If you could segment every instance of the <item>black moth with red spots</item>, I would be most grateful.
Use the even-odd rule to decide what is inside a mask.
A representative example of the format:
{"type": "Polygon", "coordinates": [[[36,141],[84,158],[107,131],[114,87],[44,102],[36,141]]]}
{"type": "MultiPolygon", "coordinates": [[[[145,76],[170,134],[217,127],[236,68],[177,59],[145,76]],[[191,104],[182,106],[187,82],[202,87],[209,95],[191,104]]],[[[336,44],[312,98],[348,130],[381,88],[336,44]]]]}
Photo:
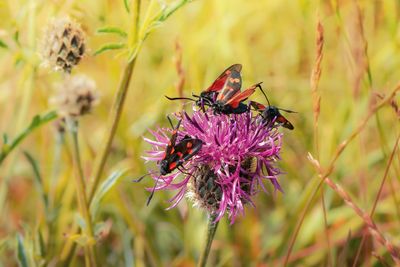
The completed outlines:
{"type": "Polygon", "coordinates": [[[241,74],[242,64],[233,64],[221,73],[217,78],[206,90],[202,91],[200,95],[192,95],[198,99],[182,97],[173,98],[166,96],[167,99],[174,100],[184,99],[194,101],[196,105],[204,109],[205,106],[210,106],[214,109],[215,113],[232,114],[238,114],[243,113],[247,110],[247,106],[241,102],[253,93],[257,85],[255,85],[248,89],[242,92],[240,91],[242,83],[241,74]]]}
{"type": "MultiPolygon", "coordinates": [[[[215,114],[240,114],[248,111],[251,107],[260,112],[264,122],[270,122],[274,121],[275,124],[290,129],[294,129],[293,125],[280,113],[280,110],[286,112],[293,113],[294,111],[279,108],[270,105],[267,97],[261,87],[261,82],[253,85],[241,92],[242,80],[241,76],[242,64],[233,64],[221,73],[215,81],[205,90],[199,95],[193,95],[196,99],[182,97],[178,98],[172,98],[165,96],[170,100],[184,99],[193,101],[204,110],[205,105],[211,107],[215,114]],[[267,99],[268,107],[254,101],[250,101],[248,105],[243,102],[255,92],[256,88],[259,88],[267,99]]],[[[163,170],[164,171],[168,170],[168,167],[164,161],[163,170]]]]}
{"type": "Polygon", "coordinates": [[[280,113],[280,109],[287,112],[294,113],[294,111],[286,110],[281,109],[274,106],[267,106],[267,107],[259,103],[252,101],[251,100],[250,105],[260,112],[264,122],[270,123],[274,122],[274,124],[276,124],[285,128],[292,130],[294,129],[294,126],[280,113]]]}
{"type": "MultiPolygon", "coordinates": [[[[180,167],[187,161],[201,150],[203,143],[200,139],[195,138],[185,135],[184,138],[177,143],[178,135],[178,130],[180,126],[181,120],[177,123],[176,127],[173,127],[172,123],[169,117],[167,116],[173,130],[172,134],[165,151],[163,158],[160,162],[159,166],[160,170],[160,174],[157,179],[150,195],[147,201],[148,206],[153,196],[159,180],[161,176],[168,174],[177,169],[184,173],[184,171],[178,167],[180,167]]],[[[133,182],[140,182],[143,178],[152,173],[148,173],[137,179],[133,180],[133,182]]]]}
{"type": "Polygon", "coordinates": [[[290,113],[296,113],[295,111],[279,108],[275,106],[271,106],[268,98],[264,91],[263,91],[261,87],[260,88],[261,92],[262,92],[266,99],[268,104],[268,106],[266,106],[257,102],[251,101],[250,100],[249,106],[253,107],[255,110],[260,112],[262,119],[263,117],[263,122],[265,122],[268,124],[276,124],[285,128],[292,130],[294,129],[294,127],[280,112],[280,110],[290,113]]]}
{"type": "Polygon", "coordinates": [[[170,173],[177,168],[183,165],[184,162],[188,160],[198,152],[201,148],[203,142],[199,139],[193,138],[189,136],[186,136],[176,144],[177,137],[178,133],[178,129],[180,125],[181,121],[179,121],[177,125],[174,129],[170,140],[165,152],[164,158],[160,161],[160,174],[163,175],[170,173]]]}

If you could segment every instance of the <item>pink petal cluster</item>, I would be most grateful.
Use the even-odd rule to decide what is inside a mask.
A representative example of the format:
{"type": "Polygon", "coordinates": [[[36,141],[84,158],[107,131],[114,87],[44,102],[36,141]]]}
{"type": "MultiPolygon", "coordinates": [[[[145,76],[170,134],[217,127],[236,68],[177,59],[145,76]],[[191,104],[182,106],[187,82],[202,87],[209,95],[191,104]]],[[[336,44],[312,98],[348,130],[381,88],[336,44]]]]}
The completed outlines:
{"type": "MultiPolygon", "coordinates": [[[[177,170],[170,174],[160,178],[156,190],[175,190],[179,192],[170,200],[172,204],[170,208],[176,206],[186,193],[189,182],[200,166],[208,165],[217,176],[216,183],[221,187],[222,195],[218,208],[215,212],[219,221],[226,212],[233,224],[238,214],[244,214],[244,204],[248,203],[253,204],[251,197],[258,192],[260,187],[265,192],[264,181],[269,180],[276,190],[282,191],[277,179],[280,170],[274,166],[279,158],[282,135],[276,128],[264,123],[260,115],[253,115],[251,111],[236,115],[216,115],[211,111],[194,110],[192,116],[184,112],[178,115],[178,119],[182,120],[178,136],[178,143],[185,135],[203,140],[203,145],[200,151],[184,164],[185,174],[177,170]],[[250,172],[243,168],[243,162],[250,158],[256,162],[255,168],[250,172]]],[[[152,145],[152,150],[147,152],[149,156],[144,158],[151,161],[159,161],[163,158],[165,149],[169,141],[172,129],[160,128],[155,131],[151,131],[156,140],[144,139],[152,145]]],[[[153,179],[157,179],[158,175],[153,174],[153,179]]]]}

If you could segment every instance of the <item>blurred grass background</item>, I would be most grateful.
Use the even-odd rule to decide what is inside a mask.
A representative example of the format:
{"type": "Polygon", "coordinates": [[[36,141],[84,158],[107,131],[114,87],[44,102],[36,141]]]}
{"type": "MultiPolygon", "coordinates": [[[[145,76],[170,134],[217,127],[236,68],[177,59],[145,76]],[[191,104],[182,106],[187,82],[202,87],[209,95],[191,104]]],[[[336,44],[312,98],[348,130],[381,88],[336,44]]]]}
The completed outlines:
{"type": "MultiPolygon", "coordinates": [[[[255,200],[256,208],[246,207],[246,213],[231,226],[224,218],[217,232],[208,266],[282,266],[295,229],[307,202],[311,202],[289,260],[289,266],[352,266],[363,233],[367,233],[364,223],[334,190],[324,186],[325,216],[319,189],[315,198],[310,199],[320,180],[307,158],[308,151],[316,157],[310,77],[316,56],[315,38],[318,19],[324,27],[324,45],[321,76],[318,93],[321,97],[321,111],[319,119],[319,157],[322,167],[327,167],[340,143],[351,134],[367,114],[373,102],[379,101],[378,95],[388,95],[400,80],[400,4],[397,0],[377,1],[334,0],[330,1],[282,1],[196,0],[183,7],[150,35],[138,57],[124,111],[106,168],[106,174],[126,168],[132,168],[108,193],[100,204],[96,222],[101,238],[96,245],[101,266],[195,266],[205,239],[206,215],[183,200],[176,209],[166,211],[172,192],[157,192],[150,206],[145,206],[148,193],[143,188],[152,186],[150,179],[138,184],[131,183],[132,178],[140,176],[156,166],[146,166],[140,157],[148,147],[141,138],[148,135],[147,129],[166,124],[165,115],[181,109],[181,103],[167,101],[163,95],[178,96],[177,84],[184,77],[184,94],[198,93],[209,85],[228,65],[242,63],[244,87],[262,81],[272,103],[280,107],[295,110],[299,114],[288,114],[287,118],[295,125],[295,130],[284,132],[280,182],[286,194],[260,193],[255,200]],[[183,77],[177,74],[176,60],[182,58],[183,77]]],[[[125,11],[123,1],[75,1],[5,0],[0,2],[0,94],[0,132],[13,137],[28,125],[33,115],[53,109],[47,101],[54,91],[54,83],[62,79],[62,75],[41,68],[37,49],[42,30],[51,17],[67,14],[79,21],[88,34],[90,54],[73,72],[86,74],[95,80],[102,95],[101,103],[92,113],[81,120],[80,140],[85,174],[89,176],[97,150],[105,133],[106,121],[125,61],[115,51],[91,56],[103,44],[117,40],[112,36],[96,34],[96,29],[106,26],[126,28],[130,17],[125,11]]],[[[77,212],[70,140],[60,145],[54,125],[48,124],[32,134],[0,167],[0,179],[6,186],[1,199],[0,236],[0,266],[17,266],[18,237],[26,250],[29,266],[62,266],[66,242],[75,233],[72,228],[77,212]],[[37,162],[43,185],[39,186],[23,151],[28,151],[37,162]],[[46,210],[42,200],[40,187],[50,196],[51,208],[46,210]]],[[[356,204],[367,212],[371,210],[399,132],[399,116],[391,105],[385,105],[370,119],[365,127],[340,156],[330,177],[350,194],[356,204]]],[[[395,245],[399,245],[399,222],[400,154],[396,152],[373,219],[385,236],[395,245]]],[[[384,266],[393,264],[388,252],[370,236],[366,240],[356,266],[384,266]]],[[[83,254],[79,249],[71,266],[83,266],[83,254]]],[[[264,102],[263,96],[257,93],[253,99],[264,102]]],[[[144,11],[149,1],[142,1],[144,11]]]]}

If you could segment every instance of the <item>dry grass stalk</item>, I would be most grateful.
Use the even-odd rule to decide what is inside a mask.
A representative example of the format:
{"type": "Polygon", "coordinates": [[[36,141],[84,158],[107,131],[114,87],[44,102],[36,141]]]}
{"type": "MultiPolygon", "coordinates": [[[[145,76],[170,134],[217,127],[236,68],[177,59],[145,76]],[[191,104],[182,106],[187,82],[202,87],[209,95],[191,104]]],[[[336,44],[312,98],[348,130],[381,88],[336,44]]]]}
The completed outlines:
{"type": "Polygon", "coordinates": [[[318,160],[314,159],[309,152],[308,158],[315,167],[320,174],[319,175],[329,187],[331,187],[344,201],[348,206],[352,208],[355,212],[364,222],[367,226],[370,232],[381,245],[385,246],[388,251],[391,255],[396,265],[400,265],[400,258],[399,249],[393,245],[390,241],[385,238],[376,225],[369,214],[365,212],[359,207],[355,203],[351,198],[349,194],[338,184],[333,182],[330,178],[326,176],[326,177],[322,175],[323,171],[318,160]]]}
{"type": "Polygon", "coordinates": [[[380,262],[382,266],[386,267],[390,267],[390,266],[385,260],[382,256],[379,255],[374,252],[372,252],[372,256],[373,256],[380,262]]]}
{"type": "MultiPolygon", "coordinates": [[[[374,202],[374,204],[372,208],[370,213],[370,217],[372,218],[374,214],[381,195],[385,183],[388,176],[389,170],[396,152],[400,138],[400,136],[398,136],[398,137],[395,144],[391,154],[389,158],[381,184],[374,202]]],[[[353,267],[357,265],[358,259],[364,244],[366,238],[366,234],[363,234],[363,236],[358,248],[355,259],[353,263],[353,267]]]]}
{"type": "MultiPolygon", "coordinates": [[[[391,102],[394,98],[397,93],[400,89],[400,82],[392,91],[389,96],[384,99],[379,103],[372,107],[371,107],[369,112],[362,122],[359,125],[352,133],[349,138],[343,141],[338,147],[334,156],[324,174],[322,174],[322,168],[319,168],[320,172],[319,176],[322,178],[321,182],[316,189],[310,198],[311,200],[319,190],[322,184],[329,175],[333,172],[334,166],[337,160],[341,154],[350,142],[362,131],[369,120],[378,110],[386,104],[391,102]]],[[[311,204],[309,200],[304,209],[304,211],[300,217],[292,238],[289,245],[288,251],[285,257],[284,266],[288,266],[287,265],[289,261],[290,255],[304,219],[307,211],[311,204]]]]}
{"type": "Polygon", "coordinates": [[[321,178],[325,178],[329,176],[332,172],[334,168],[334,166],[337,160],[347,146],[364,128],[371,117],[375,115],[375,114],[380,108],[386,104],[391,103],[395,96],[400,90],[400,82],[392,91],[388,96],[379,103],[372,107],[369,111],[367,115],[361,122],[358,126],[352,133],[349,138],[348,138],[341,143],[337,148],[334,156],[331,162],[325,172],[325,174],[321,178]]]}
{"type": "Polygon", "coordinates": [[[317,31],[316,40],[316,55],[317,55],[311,75],[311,81],[310,79],[313,106],[314,120],[314,138],[316,153],[319,157],[318,129],[318,120],[320,112],[320,106],[321,98],[318,92],[318,87],[322,71],[321,64],[323,57],[324,35],[324,30],[322,25],[320,21],[318,21],[317,28],[316,33],[317,31]]]}
{"type": "MultiPolygon", "coordinates": [[[[314,145],[316,152],[317,158],[319,158],[319,150],[318,127],[318,121],[320,113],[320,109],[321,97],[318,92],[318,87],[321,75],[322,69],[321,64],[323,57],[324,35],[324,29],[319,19],[318,21],[316,31],[316,57],[310,80],[312,99],[313,104],[314,122],[314,145]]],[[[332,266],[330,248],[330,241],[327,221],[326,217],[326,210],[323,189],[321,192],[321,201],[324,217],[325,231],[327,243],[328,257],[328,266],[332,266]]]]}
{"type": "Polygon", "coordinates": [[[353,95],[356,99],[360,93],[361,83],[364,76],[366,73],[368,76],[369,86],[372,86],[372,81],[369,62],[368,53],[368,43],[366,39],[365,34],[363,23],[363,17],[361,8],[357,2],[358,1],[354,1],[356,11],[354,35],[351,39],[354,40],[352,52],[353,54],[356,69],[353,87],[353,95]]]}
{"type": "MultiPolygon", "coordinates": [[[[395,99],[392,99],[390,103],[390,105],[395,113],[398,119],[400,119],[400,110],[399,105],[395,99]]],[[[375,92],[376,97],[380,99],[383,99],[385,95],[383,93],[375,92]]]]}
{"type": "Polygon", "coordinates": [[[175,44],[175,48],[176,56],[174,60],[175,66],[178,76],[178,82],[176,83],[176,87],[178,94],[179,97],[183,97],[183,91],[185,80],[185,72],[182,63],[182,48],[178,40],[176,40],[175,44]]]}

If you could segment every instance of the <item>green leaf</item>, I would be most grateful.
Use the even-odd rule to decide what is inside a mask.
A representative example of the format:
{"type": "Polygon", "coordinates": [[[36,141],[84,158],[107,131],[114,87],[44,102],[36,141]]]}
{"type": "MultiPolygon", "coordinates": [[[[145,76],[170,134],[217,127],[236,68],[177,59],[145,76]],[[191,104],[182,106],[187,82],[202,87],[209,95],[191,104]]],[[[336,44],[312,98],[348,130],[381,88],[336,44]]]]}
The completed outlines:
{"type": "Polygon", "coordinates": [[[121,49],[125,47],[125,44],[123,43],[113,43],[111,44],[107,44],[98,49],[94,54],[94,56],[98,55],[104,52],[111,50],[116,50],[121,49]]]}
{"type": "Polygon", "coordinates": [[[40,255],[43,259],[44,258],[46,254],[46,247],[44,239],[41,231],[39,229],[38,231],[38,236],[39,240],[38,240],[39,245],[39,249],[40,255]]]}
{"type": "Polygon", "coordinates": [[[44,189],[44,188],[43,184],[37,161],[26,151],[24,151],[24,154],[27,159],[29,162],[33,170],[35,179],[37,186],[39,192],[42,197],[43,202],[46,210],[46,216],[49,215],[48,208],[48,197],[44,189]]]}
{"type": "Polygon", "coordinates": [[[3,144],[3,147],[1,148],[0,155],[0,164],[1,164],[11,151],[17,147],[25,138],[37,128],[57,118],[57,114],[54,110],[43,115],[36,115],[32,120],[32,121],[28,127],[21,133],[9,144],[3,144]]]}
{"type": "Polygon", "coordinates": [[[346,242],[343,247],[339,253],[337,260],[337,266],[346,266],[347,259],[349,255],[348,256],[350,249],[350,244],[352,239],[351,232],[350,230],[349,230],[346,242]]]}
{"type": "Polygon", "coordinates": [[[23,244],[23,239],[21,235],[19,234],[17,234],[17,256],[19,264],[22,267],[28,267],[27,255],[23,244]]]}
{"type": "Polygon", "coordinates": [[[134,266],[135,264],[132,245],[133,244],[132,240],[133,238],[131,233],[126,229],[126,230],[122,236],[123,253],[126,267],[130,266],[134,266]]]}
{"type": "Polygon", "coordinates": [[[161,14],[158,20],[160,21],[164,21],[173,14],[179,9],[189,2],[194,1],[192,0],[180,0],[171,5],[166,8],[163,9],[161,14]]]}
{"type": "Polygon", "coordinates": [[[8,136],[5,132],[3,135],[3,144],[8,144],[8,136]]]}
{"type": "Polygon", "coordinates": [[[124,6],[127,12],[130,13],[129,4],[129,0],[124,0],[124,6]]]}
{"type": "Polygon", "coordinates": [[[85,231],[87,227],[86,223],[81,214],[80,213],[76,213],[75,216],[75,220],[78,225],[79,225],[83,232],[84,231],[85,231]]]}
{"type": "Polygon", "coordinates": [[[102,183],[96,192],[93,198],[93,200],[90,206],[90,210],[92,218],[94,218],[97,212],[99,206],[102,199],[111,188],[115,185],[117,181],[127,173],[129,169],[122,169],[124,170],[119,170],[112,172],[110,176],[102,183]]]}
{"type": "Polygon", "coordinates": [[[13,36],[14,41],[19,45],[17,46],[20,46],[19,37],[19,31],[16,31],[13,36]]]}
{"type": "Polygon", "coordinates": [[[0,39],[0,47],[3,48],[8,49],[8,46],[5,42],[0,39]]]}
{"type": "Polygon", "coordinates": [[[111,33],[116,34],[120,36],[125,38],[127,37],[127,33],[121,29],[117,27],[104,27],[99,29],[98,28],[97,33],[111,33]]]}

